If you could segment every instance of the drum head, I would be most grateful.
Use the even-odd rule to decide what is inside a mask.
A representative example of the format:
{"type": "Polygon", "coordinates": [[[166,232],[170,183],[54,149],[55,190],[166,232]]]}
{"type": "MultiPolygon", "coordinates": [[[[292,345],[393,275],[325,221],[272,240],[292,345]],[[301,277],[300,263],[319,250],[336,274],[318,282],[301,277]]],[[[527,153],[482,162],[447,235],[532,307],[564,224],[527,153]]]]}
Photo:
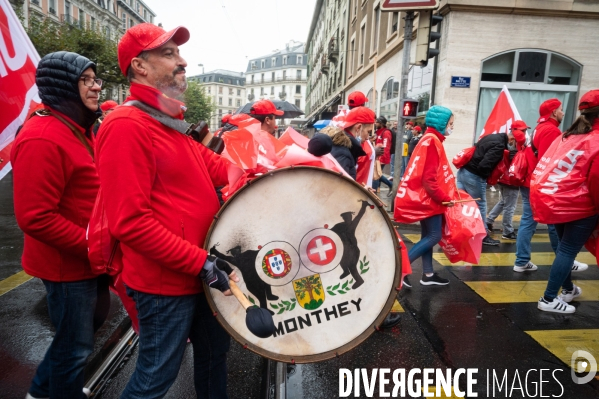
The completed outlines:
{"type": "Polygon", "coordinates": [[[251,302],[273,313],[276,330],[273,336],[264,339],[254,336],[247,328],[245,322],[246,312],[233,296],[226,297],[218,290],[206,288],[208,300],[219,321],[231,336],[249,349],[263,356],[277,361],[303,363],[325,360],[342,354],[362,343],[385,318],[393,304],[401,274],[399,246],[392,224],[382,204],[376,197],[353,181],[329,170],[309,167],[294,167],[271,172],[252,181],[228,200],[215,219],[207,236],[205,248],[233,265],[241,280],[238,286],[251,302]]]}

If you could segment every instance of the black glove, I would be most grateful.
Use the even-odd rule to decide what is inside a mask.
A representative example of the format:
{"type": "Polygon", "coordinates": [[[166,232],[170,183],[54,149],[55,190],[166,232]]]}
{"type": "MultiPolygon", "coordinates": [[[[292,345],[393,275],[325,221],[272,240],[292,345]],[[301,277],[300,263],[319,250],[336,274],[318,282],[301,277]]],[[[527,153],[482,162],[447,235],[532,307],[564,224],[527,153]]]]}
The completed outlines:
{"type": "Polygon", "coordinates": [[[199,275],[200,278],[205,281],[208,286],[215,288],[223,292],[230,289],[228,275],[234,271],[227,262],[213,255],[209,255],[206,260],[202,269],[199,275]]]}

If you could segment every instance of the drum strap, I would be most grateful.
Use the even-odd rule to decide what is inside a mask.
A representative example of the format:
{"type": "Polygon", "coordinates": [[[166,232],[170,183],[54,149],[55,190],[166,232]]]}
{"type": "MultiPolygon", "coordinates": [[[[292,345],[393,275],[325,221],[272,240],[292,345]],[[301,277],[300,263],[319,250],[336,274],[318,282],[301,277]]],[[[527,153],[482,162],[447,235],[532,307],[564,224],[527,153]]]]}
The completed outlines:
{"type": "Polygon", "coordinates": [[[146,113],[153,118],[164,125],[185,135],[193,139],[190,134],[190,129],[191,125],[183,120],[176,119],[165,114],[159,110],[152,107],[146,104],[136,100],[132,100],[124,103],[123,106],[133,106],[137,108],[146,113]]]}

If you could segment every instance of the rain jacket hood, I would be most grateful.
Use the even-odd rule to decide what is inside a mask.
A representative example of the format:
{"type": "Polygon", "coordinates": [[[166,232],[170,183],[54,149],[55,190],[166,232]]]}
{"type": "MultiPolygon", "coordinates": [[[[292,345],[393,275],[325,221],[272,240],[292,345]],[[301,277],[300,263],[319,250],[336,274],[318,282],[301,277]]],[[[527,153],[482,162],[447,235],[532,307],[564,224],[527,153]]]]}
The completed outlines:
{"type": "Polygon", "coordinates": [[[452,115],[452,111],[446,107],[435,105],[429,109],[427,113],[425,122],[427,126],[433,128],[439,132],[444,135],[447,126],[452,115]]]}

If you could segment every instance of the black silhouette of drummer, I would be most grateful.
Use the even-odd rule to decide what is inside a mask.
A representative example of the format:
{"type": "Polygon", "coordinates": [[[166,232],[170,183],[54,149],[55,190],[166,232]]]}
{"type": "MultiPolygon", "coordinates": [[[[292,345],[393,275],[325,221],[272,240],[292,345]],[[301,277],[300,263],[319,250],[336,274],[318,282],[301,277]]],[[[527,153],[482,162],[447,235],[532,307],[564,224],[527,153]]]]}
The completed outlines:
{"type": "Polygon", "coordinates": [[[360,251],[355,234],[357,226],[365,212],[366,208],[370,205],[367,201],[362,200],[362,206],[356,217],[352,219],[354,212],[345,212],[340,215],[344,221],[333,226],[331,230],[339,236],[343,244],[343,253],[340,265],[343,271],[340,279],[347,277],[350,273],[356,282],[352,285],[352,289],[358,288],[364,283],[357,266],[360,259],[360,251]]]}
{"type": "Polygon", "coordinates": [[[256,270],[255,264],[259,250],[247,250],[242,252],[240,246],[233,247],[226,252],[232,254],[230,256],[220,253],[214,245],[210,250],[210,254],[214,255],[238,267],[243,277],[247,288],[258,300],[261,308],[267,309],[271,314],[275,314],[267,306],[267,300],[275,301],[279,299],[277,295],[273,295],[271,286],[262,280],[259,276],[256,270]]]}

